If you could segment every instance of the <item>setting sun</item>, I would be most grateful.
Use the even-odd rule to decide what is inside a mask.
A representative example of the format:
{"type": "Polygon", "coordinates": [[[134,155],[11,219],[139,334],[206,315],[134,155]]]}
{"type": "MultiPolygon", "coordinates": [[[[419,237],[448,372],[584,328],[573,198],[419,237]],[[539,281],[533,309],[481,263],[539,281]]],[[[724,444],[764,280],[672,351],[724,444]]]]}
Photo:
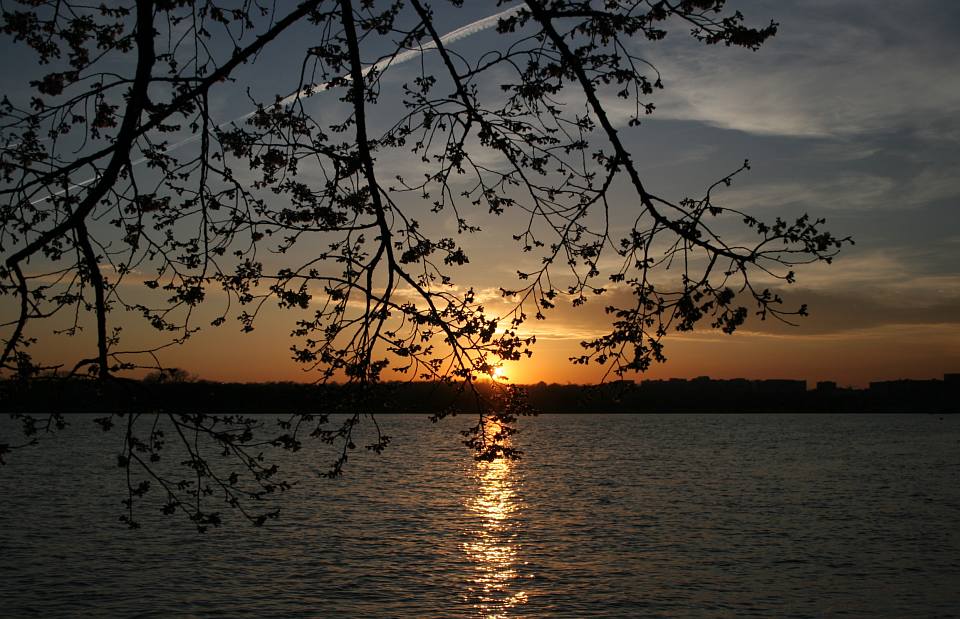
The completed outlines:
{"type": "Polygon", "coordinates": [[[491,376],[493,380],[501,382],[508,381],[509,379],[505,372],[505,369],[502,367],[497,367],[492,371],[491,376]]]}

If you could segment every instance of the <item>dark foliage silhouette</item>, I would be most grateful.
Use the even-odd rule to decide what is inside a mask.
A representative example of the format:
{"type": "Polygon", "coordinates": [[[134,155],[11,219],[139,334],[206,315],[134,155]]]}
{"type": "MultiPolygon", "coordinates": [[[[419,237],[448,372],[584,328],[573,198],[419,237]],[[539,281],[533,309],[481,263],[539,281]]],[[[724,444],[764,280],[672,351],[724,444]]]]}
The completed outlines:
{"type": "MultiPolygon", "coordinates": [[[[162,348],[185,341],[200,328],[200,308],[215,307],[211,328],[239,321],[241,331],[252,331],[267,303],[291,310],[293,356],[319,380],[357,383],[359,396],[336,404],[347,420],[330,426],[328,415],[295,415],[272,444],[299,450],[303,434],[344,446],[333,472],[341,471],[364,403],[362,386],[380,382],[385,374],[457,384],[478,401],[479,420],[464,436],[479,458],[517,455],[503,441],[515,416],[529,411],[516,388],[477,389],[498,364],[532,355],[537,323],[561,302],[579,307],[613,289],[629,292],[629,304],[604,308],[611,319],[608,334],[585,342],[576,364],[600,364],[617,377],[665,359],[662,340],[670,330],[688,331],[702,323],[731,334],[751,313],[782,320],[801,314],[755,276],[791,284],[796,264],[831,259],[844,243],[808,216],[766,223],[715,199],[716,192],[749,167],[747,163],[697,194],[678,200],[659,195],[642,177],[622,137],[654,109],[649,97],[662,86],[659,73],[637,50],[677,28],[705,44],[757,48],[777,31],[775,23],[755,28],[722,0],[528,0],[512,9],[492,3],[500,47],[472,57],[448,47],[427,1],[309,0],[294,6],[248,0],[230,11],[206,0],[140,0],[127,6],[27,0],[3,4],[3,30],[9,41],[42,65],[26,89],[4,95],[0,111],[2,189],[0,293],[14,314],[5,327],[0,367],[18,381],[83,376],[106,381],[144,367],[163,379],[162,348]],[[473,287],[458,278],[479,243],[477,218],[492,216],[521,224],[508,233],[531,261],[499,289],[507,310],[491,312],[473,287]],[[299,81],[284,94],[261,99],[249,88],[253,114],[226,124],[212,111],[220,91],[274,45],[301,45],[299,81]],[[90,355],[71,366],[46,366],[30,354],[39,337],[76,337],[87,322],[95,326],[90,355]],[[416,69],[399,92],[387,92],[385,78],[410,55],[437,58],[442,70],[416,69]],[[160,346],[127,345],[137,319],[169,337],[160,346]],[[418,172],[396,175],[381,163],[399,152],[422,163],[418,172]],[[437,232],[425,222],[438,213],[453,213],[456,233],[437,232]],[[321,119],[305,102],[321,92],[333,102],[321,119]],[[629,103],[624,122],[611,113],[616,101],[629,103]],[[502,436],[487,440],[490,419],[502,436]],[[628,199],[613,197],[615,186],[630,193],[628,199]]],[[[201,500],[218,493],[258,524],[267,516],[247,512],[244,503],[284,488],[253,454],[255,419],[177,412],[161,417],[165,435],[141,431],[142,416],[129,414],[126,447],[119,460],[130,476],[130,502],[157,485],[170,495],[170,511],[184,510],[200,527],[217,523],[201,500]],[[186,446],[194,481],[159,477],[152,462],[170,437],[186,446]],[[200,438],[237,462],[250,487],[218,474],[197,448],[200,438]]],[[[463,0],[446,0],[445,10],[463,8],[463,0]]]]}

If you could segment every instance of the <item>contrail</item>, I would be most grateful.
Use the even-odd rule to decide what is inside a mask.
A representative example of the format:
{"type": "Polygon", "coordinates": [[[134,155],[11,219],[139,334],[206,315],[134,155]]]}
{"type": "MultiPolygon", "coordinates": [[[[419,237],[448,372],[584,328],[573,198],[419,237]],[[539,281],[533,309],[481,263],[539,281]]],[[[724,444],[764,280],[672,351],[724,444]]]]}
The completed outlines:
{"type": "MultiPolygon", "coordinates": [[[[441,36],[439,41],[445,45],[468,37],[495,26],[500,20],[517,12],[524,5],[520,4],[462,26],[441,36]]],[[[419,57],[425,52],[437,48],[436,42],[431,41],[415,49],[407,50],[387,59],[382,60],[367,67],[362,72],[364,76],[374,70],[381,71],[387,67],[402,64],[419,57]]],[[[283,99],[279,103],[286,106],[291,104],[300,98],[307,98],[326,91],[330,86],[330,82],[321,82],[302,87],[296,92],[283,99]]],[[[98,177],[93,177],[72,185],[68,188],[31,202],[31,206],[40,203],[62,194],[68,190],[85,186],[95,181],[98,177]]],[[[221,129],[229,125],[241,122],[256,114],[256,109],[236,118],[219,124],[215,128],[221,129]]],[[[195,134],[166,148],[167,153],[199,139],[201,137],[195,134]]],[[[131,166],[137,166],[148,160],[145,156],[131,163],[131,166]]],[[[351,79],[348,74],[340,79],[351,79]]]]}
{"type": "MultiPolygon", "coordinates": [[[[467,37],[495,26],[499,20],[508,16],[518,11],[522,5],[517,5],[487,17],[477,20],[445,34],[440,37],[440,42],[445,45],[467,37]]],[[[431,41],[415,49],[407,50],[393,57],[382,60],[366,68],[362,72],[364,76],[374,70],[380,71],[387,67],[405,63],[421,55],[426,51],[437,48],[436,42],[431,41]]],[[[324,91],[329,88],[329,83],[323,82],[304,87],[279,102],[284,105],[288,105],[301,96],[309,96],[324,91]]],[[[236,120],[244,120],[256,112],[251,112],[236,120]]],[[[349,74],[343,78],[349,79],[349,74]]]]}

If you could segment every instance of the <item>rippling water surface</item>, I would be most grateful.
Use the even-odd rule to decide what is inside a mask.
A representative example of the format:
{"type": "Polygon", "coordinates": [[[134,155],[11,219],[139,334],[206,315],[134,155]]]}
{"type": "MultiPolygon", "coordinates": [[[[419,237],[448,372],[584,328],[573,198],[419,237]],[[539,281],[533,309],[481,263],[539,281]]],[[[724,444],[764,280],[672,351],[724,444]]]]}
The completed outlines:
{"type": "MultiPolygon", "coordinates": [[[[305,450],[283,460],[282,470],[299,483],[282,499],[282,518],[259,530],[237,520],[201,536],[181,519],[145,513],[143,529],[128,532],[117,520],[125,486],[115,460],[120,438],[95,431],[89,418],[71,417],[71,428],[36,448],[15,452],[0,470],[0,615],[7,617],[139,616],[306,617],[743,617],[941,617],[960,616],[960,417],[827,415],[566,415],[524,419],[515,442],[527,452],[522,461],[475,463],[458,443],[457,431],[470,422],[460,417],[433,426],[423,417],[377,417],[395,443],[381,456],[356,454],[342,479],[326,480],[315,475],[329,464],[330,452],[305,450]]],[[[0,427],[0,443],[11,428],[6,419],[0,427]]]]}

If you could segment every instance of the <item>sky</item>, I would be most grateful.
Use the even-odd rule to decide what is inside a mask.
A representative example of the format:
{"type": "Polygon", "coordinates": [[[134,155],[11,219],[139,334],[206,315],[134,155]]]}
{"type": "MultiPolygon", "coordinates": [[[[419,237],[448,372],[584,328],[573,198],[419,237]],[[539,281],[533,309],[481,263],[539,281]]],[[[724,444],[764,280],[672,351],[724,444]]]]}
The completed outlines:
{"type": "MultiPolygon", "coordinates": [[[[960,370],[960,68],[960,4],[949,0],[917,0],[909,3],[868,0],[729,1],[758,26],[772,19],[780,23],[780,32],[757,52],[698,44],[676,26],[663,43],[637,42],[636,48],[659,69],[665,88],[652,97],[657,109],[639,128],[623,129],[623,135],[651,192],[677,197],[694,193],[750,159],[753,169],[721,194],[724,201],[762,217],[810,215],[826,218],[831,232],[856,239],[832,265],[819,264],[798,270],[798,282],[784,292],[792,304],[808,303],[811,316],[795,327],[752,321],[732,336],[702,330],[666,338],[667,364],[655,365],[644,377],[795,378],[862,386],[872,380],[937,377],[960,370]]],[[[214,380],[312,380],[289,357],[291,318],[270,309],[253,334],[241,335],[235,325],[203,330],[179,349],[165,351],[165,362],[214,380]]],[[[589,304],[585,311],[558,310],[546,323],[532,325],[539,340],[532,359],[507,366],[504,373],[514,382],[592,382],[602,375],[601,369],[571,365],[566,359],[579,353],[581,340],[604,332],[602,304],[589,304]]],[[[461,282],[490,295],[517,271],[506,220],[483,221],[484,233],[461,282]]],[[[283,63],[285,55],[301,56],[308,37],[302,32],[244,71],[261,94],[287,92],[300,63],[283,63]]],[[[436,2],[438,30],[444,33],[504,9],[493,2],[471,0],[462,11],[436,2]]],[[[505,44],[503,37],[488,29],[450,43],[453,50],[470,58],[505,44]]],[[[212,103],[225,122],[247,112],[243,98],[223,92],[212,103]]],[[[51,358],[77,358],[87,342],[61,339],[42,350],[51,358]]],[[[335,115],[340,102],[328,92],[310,100],[319,115],[335,115]]],[[[418,61],[394,68],[387,84],[399,84],[415,75],[418,61]]],[[[384,174],[410,165],[408,161],[383,157],[384,174]]],[[[8,72],[2,83],[6,89],[14,76],[8,72]]],[[[624,119],[610,100],[614,118],[624,119]]]]}

